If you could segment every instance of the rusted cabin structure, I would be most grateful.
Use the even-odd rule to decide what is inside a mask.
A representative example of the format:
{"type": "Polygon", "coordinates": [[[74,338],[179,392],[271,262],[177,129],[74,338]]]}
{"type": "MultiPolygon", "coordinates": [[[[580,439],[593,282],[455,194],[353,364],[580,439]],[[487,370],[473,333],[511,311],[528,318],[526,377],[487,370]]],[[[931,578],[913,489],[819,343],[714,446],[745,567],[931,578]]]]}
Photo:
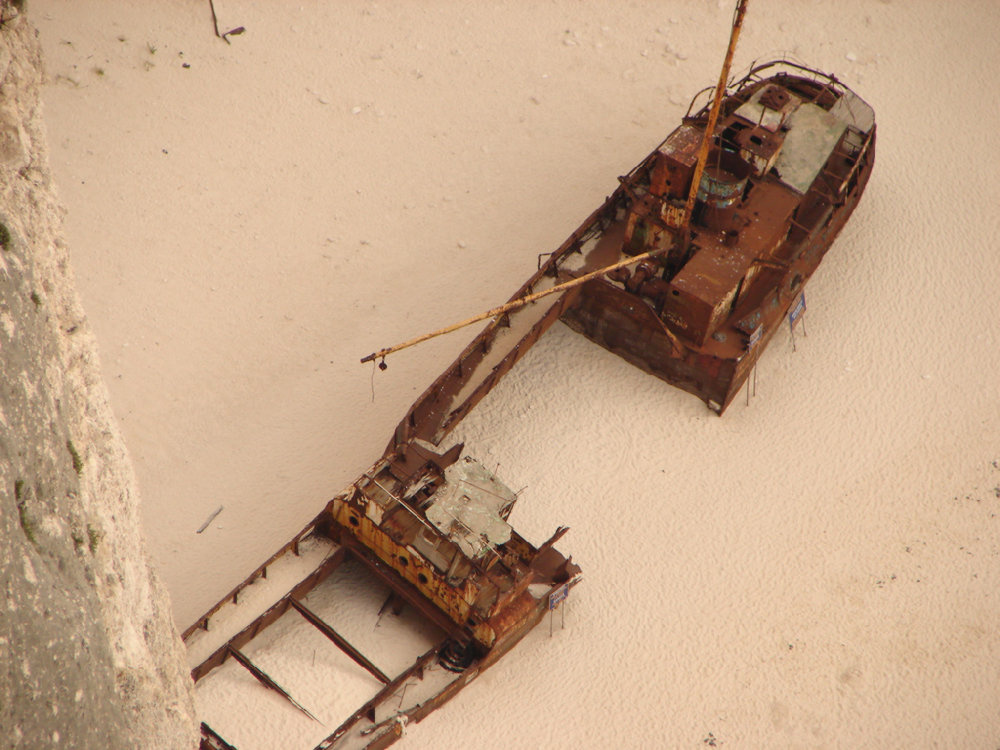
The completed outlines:
{"type": "Polygon", "coordinates": [[[740,389],[763,350],[854,209],[866,186],[874,162],[875,124],[873,109],[834,77],[780,60],[755,67],[724,99],[689,226],[684,225],[684,208],[708,114],[708,105],[684,118],[683,124],[622,180],[622,186],[608,230],[624,222],[621,251],[626,256],[661,250],[660,256],[587,283],[562,318],[568,325],[637,366],[700,397],[720,415],[740,389]]]}

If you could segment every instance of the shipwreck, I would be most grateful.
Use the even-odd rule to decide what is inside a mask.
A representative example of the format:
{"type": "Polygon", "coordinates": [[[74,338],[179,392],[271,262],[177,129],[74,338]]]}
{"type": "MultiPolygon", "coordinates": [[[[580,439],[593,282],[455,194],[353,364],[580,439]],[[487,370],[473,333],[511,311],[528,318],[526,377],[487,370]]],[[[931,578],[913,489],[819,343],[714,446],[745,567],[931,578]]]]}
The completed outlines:
{"type": "MultiPolygon", "coordinates": [[[[502,329],[530,329],[534,335],[500,351],[520,354],[556,319],[642,369],[699,397],[720,416],[737,394],[784,318],[804,308],[803,289],[862,197],[874,164],[876,127],[873,109],[835,76],[783,59],[752,66],[745,76],[727,86],[728,68],[745,5],[739,4],[728,56],[713,97],[697,110],[695,105],[712,86],[696,95],[679,127],[626,175],[606,201],[583,222],[506,304],[464,321],[368,355],[361,362],[380,360],[399,350],[482,320],[493,319],[462,357],[454,379],[467,382],[464,369],[488,360],[498,369],[483,376],[487,389],[512,361],[484,353],[509,336],[502,329]]],[[[462,417],[462,404],[448,420],[462,417]]]]}
{"type": "MultiPolygon", "coordinates": [[[[398,740],[408,722],[422,719],[500,658],[566,598],[581,578],[580,567],[554,548],[567,529],[561,527],[537,547],[519,535],[507,521],[517,497],[491,471],[446,441],[450,432],[557,320],[665,381],[693,393],[720,415],[730,404],[780,324],[800,303],[802,290],[859,201],[872,171],[876,130],[873,109],[834,76],[784,60],[755,65],[739,80],[728,82],[729,68],[747,2],[740,0],[721,77],[705,104],[697,104],[712,87],[698,94],[677,129],[622,178],[605,201],[536,270],[507,303],[459,324],[368,355],[361,361],[380,362],[395,351],[474,322],[490,321],[403,415],[381,457],[295,537],[185,632],[196,683],[223,667],[242,671],[286,704],[317,723],[317,710],[254,660],[251,643],[274,626],[292,621],[317,633],[372,680],[362,706],[313,744],[318,750],[385,747],[398,740]],[[405,667],[391,669],[365,653],[320,612],[318,592],[349,565],[388,592],[375,624],[386,609],[413,614],[429,647],[405,667]]],[[[235,748],[223,728],[203,725],[202,750],[235,748]]]]}

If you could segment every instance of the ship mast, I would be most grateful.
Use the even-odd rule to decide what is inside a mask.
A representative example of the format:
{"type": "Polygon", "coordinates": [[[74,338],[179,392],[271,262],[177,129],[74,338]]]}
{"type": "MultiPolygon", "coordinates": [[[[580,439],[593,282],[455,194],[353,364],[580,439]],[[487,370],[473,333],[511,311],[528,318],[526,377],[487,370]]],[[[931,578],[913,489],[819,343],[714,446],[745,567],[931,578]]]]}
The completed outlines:
{"type": "Polygon", "coordinates": [[[712,104],[700,147],[693,177],[684,210],[680,231],[682,247],[686,247],[690,239],[690,222],[712,141],[736,46],[745,14],[748,0],[738,0],[734,15],[729,43],[720,76],[714,94],[712,104]]]}
{"type": "MultiPolygon", "coordinates": [[[[390,354],[481,321],[513,311],[547,296],[568,290],[605,274],[667,253],[671,247],[656,249],[628,258],[544,290],[521,297],[462,321],[413,338],[397,345],[381,349],[362,358],[360,363],[373,362],[377,359],[381,360],[380,367],[385,368],[384,358],[390,354]]],[[[737,0],[729,43],[715,92],[708,120],[702,140],[679,232],[680,246],[686,248],[690,241],[690,221],[713,136],[734,53],[749,0],[737,0]]]]}

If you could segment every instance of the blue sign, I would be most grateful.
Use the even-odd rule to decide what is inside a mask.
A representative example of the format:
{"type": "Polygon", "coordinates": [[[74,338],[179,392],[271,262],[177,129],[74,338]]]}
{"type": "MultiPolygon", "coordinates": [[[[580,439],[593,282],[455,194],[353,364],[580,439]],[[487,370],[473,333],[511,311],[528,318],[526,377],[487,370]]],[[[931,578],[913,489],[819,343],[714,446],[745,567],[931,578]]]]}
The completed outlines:
{"type": "Polygon", "coordinates": [[[568,597],[569,589],[569,584],[567,583],[552,591],[549,596],[549,602],[548,609],[553,610],[568,597]]]}
{"type": "Polygon", "coordinates": [[[789,313],[789,319],[790,327],[793,331],[798,320],[806,310],[806,305],[804,297],[804,293],[802,293],[789,313]]]}

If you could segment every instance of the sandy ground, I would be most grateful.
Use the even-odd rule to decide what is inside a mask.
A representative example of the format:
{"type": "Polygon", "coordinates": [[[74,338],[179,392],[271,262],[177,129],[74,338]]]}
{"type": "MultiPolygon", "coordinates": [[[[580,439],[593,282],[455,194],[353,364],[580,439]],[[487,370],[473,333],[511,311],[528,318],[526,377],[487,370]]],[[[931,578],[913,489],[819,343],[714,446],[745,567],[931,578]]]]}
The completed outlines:
{"type": "MultiPolygon", "coordinates": [[[[540,630],[451,704],[411,731],[407,747],[995,747],[1000,745],[1000,381],[999,173],[996,11],[990,2],[752,2],[733,69],[785,53],[839,75],[874,106],[880,127],[876,168],[865,198],[807,290],[806,337],[776,336],[758,369],[757,395],[716,419],[701,403],[648,377],[560,326],[550,332],[460,428],[472,451],[524,492],[511,520],[527,537],[541,542],[561,522],[573,529],[560,545],[584,567],[586,579],[570,600],[565,630],[540,630]]],[[[393,358],[386,374],[360,367],[359,356],[505,300],[535,266],[536,254],[553,249],[678,121],[692,95],[717,77],[731,14],[729,2],[304,3],[285,6],[219,0],[220,27],[248,29],[228,46],[213,36],[207,3],[32,0],[48,58],[47,124],[77,278],[101,346],[105,371],[143,490],[147,535],[183,628],[278,548],[381,451],[401,413],[474,333],[458,334],[393,358]],[[225,509],[202,535],[194,532],[220,504],[225,509]]]]}

